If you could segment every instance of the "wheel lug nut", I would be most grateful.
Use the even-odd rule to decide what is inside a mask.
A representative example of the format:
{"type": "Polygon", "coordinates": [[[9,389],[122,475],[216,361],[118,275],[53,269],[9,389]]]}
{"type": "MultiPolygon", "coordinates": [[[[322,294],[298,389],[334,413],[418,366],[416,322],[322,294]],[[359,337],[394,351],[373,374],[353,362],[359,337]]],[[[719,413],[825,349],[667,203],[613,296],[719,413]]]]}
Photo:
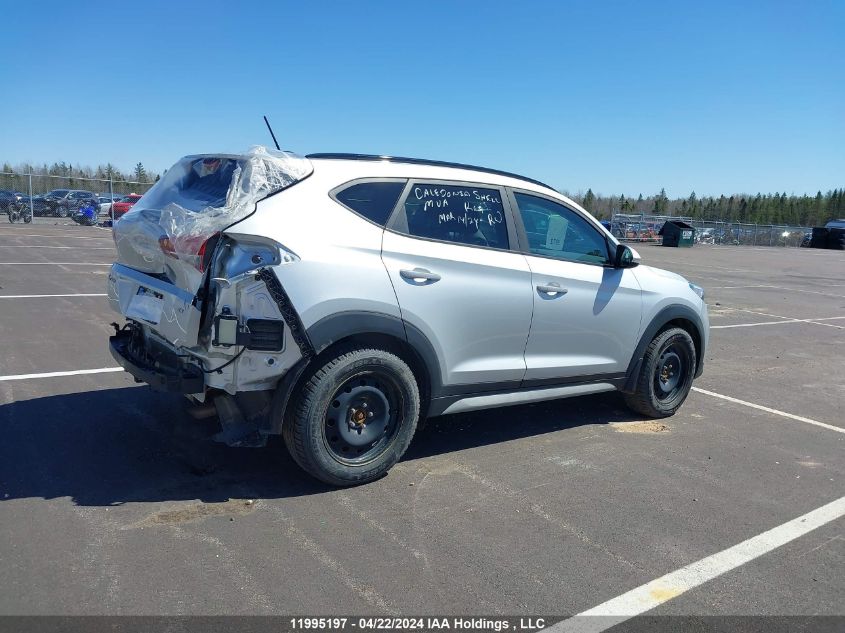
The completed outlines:
{"type": "Polygon", "coordinates": [[[372,418],[374,414],[373,413],[371,410],[368,414],[368,417],[372,418]]]}

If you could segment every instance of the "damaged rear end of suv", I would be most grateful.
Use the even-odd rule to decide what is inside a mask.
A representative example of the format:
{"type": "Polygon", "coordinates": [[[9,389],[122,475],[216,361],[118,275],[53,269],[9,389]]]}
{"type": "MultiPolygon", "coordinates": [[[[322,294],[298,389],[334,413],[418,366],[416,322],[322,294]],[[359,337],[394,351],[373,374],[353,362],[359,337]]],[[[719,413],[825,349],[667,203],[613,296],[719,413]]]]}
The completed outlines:
{"type": "Polygon", "coordinates": [[[202,411],[218,414],[223,428],[216,439],[234,446],[261,446],[266,442],[268,413],[279,377],[311,354],[300,323],[277,277],[276,268],[295,262],[297,256],[269,238],[237,233],[236,225],[256,212],[260,204],[307,178],[314,170],[307,159],[283,152],[271,152],[259,147],[241,155],[199,155],[182,158],[113,228],[118,259],[108,276],[108,296],[111,306],[127,320],[110,339],[110,351],[119,364],[139,382],[147,382],[154,390],[183,393],[202,411]]]}
{"type": "MultiPolygon", "coordinates": [[[[242,155],[198,155],[182,158],[113,228],[117,257],[108,277],[109,304],[126,319],[110,339],[110,351],[119,364],[139,382],[149,383],[153,390],[184,394],[192,403],[189,413],[198,418],[218,416],[221,429],[214,439],[236,447],[263,447],[270,435],[281,435],[295,462],[312,475],[332,485],[352,485],[377,479],[396,463],[412,441],[420,411],[418,359],[408,350],[396,296],[381,257],[383,227],[365,220],[329,194],[348,179],[348,170],[324,163],[318,172],[309,158],[257,146],[242,155]]],[[[404,185],[397,177],[391,185],[394,205],[404,185]]]]}

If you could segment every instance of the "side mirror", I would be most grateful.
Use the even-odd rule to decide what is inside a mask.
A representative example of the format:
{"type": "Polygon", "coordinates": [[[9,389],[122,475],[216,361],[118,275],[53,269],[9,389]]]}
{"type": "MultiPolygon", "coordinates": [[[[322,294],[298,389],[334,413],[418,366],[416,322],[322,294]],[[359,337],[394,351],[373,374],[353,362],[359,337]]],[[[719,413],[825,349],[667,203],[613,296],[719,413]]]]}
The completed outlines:
{"type": "Polygon", "coordinates": [[[624,244],[618,244],[616,248],[614,263],[614,266],[618,268],[631,268],[637,266],[641,260],[639,255],[635,250],[624,244]]]}

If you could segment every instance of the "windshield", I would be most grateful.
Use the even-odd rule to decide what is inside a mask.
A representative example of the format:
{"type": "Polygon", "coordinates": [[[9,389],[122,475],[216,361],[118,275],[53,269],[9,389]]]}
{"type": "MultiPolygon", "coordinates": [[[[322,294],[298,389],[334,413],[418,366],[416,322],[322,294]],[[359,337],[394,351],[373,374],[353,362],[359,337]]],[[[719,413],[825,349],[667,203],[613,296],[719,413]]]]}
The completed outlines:
{"type": "Polygon", "coordinates": [[[62,197],[66,196],[69,192],[69,190],[53,190],[46,194],[47,196],[56,197],[62,197]]]}

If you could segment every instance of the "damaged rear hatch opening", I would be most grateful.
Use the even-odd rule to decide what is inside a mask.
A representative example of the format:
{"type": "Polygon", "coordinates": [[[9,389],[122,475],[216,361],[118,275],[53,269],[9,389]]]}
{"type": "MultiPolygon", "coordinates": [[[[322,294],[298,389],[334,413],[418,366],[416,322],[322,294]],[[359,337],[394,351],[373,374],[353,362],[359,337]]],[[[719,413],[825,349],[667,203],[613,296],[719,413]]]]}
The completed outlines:
{"type": "Polygon", "coordinates": [[[281,372],[295,364],[303,355],[294,315],[284,308],[284,292],[273,269],[296,261],[297,256],[282,245],[262,237],[238,234],[235,225],[255,212],[260,202],[308,177],[314,171],[309,159],[256,146],[243,154],[194,155],[179,160],[112,228],[118,257],[108,276],[108,297],[111,307],[127,319],[110,339],[110,353],[136,380],[150,384],[154,389],[189,394],[196,400],[204,401],[208,388],[232,394],[272,389],[281,372]]]}

